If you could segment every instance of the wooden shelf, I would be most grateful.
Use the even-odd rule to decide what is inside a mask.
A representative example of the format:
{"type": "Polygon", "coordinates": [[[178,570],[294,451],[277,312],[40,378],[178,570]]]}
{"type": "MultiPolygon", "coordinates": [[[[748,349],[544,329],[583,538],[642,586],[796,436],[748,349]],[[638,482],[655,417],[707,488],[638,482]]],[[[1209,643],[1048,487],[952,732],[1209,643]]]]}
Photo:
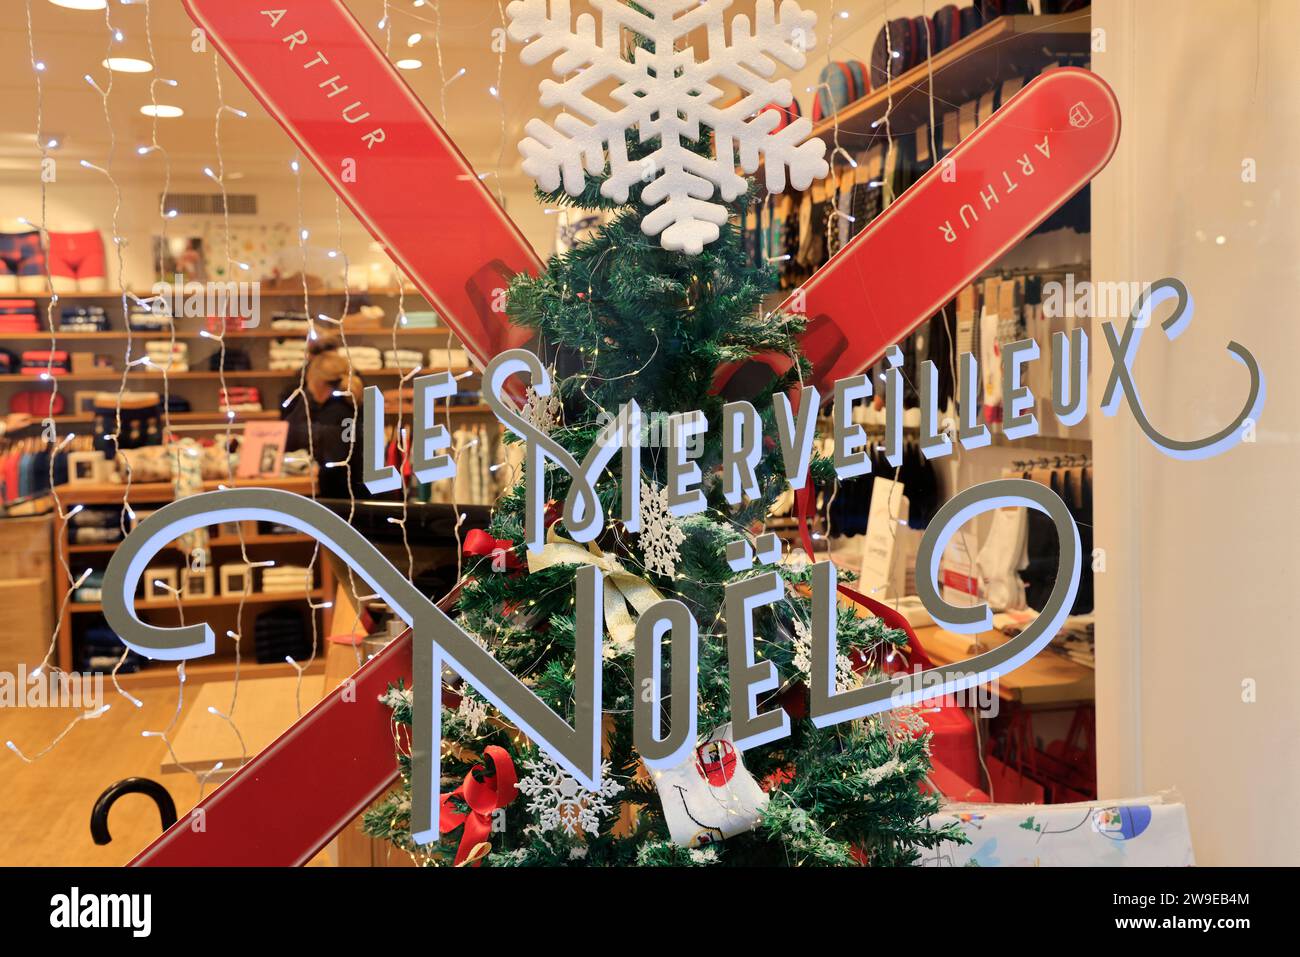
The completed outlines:
{"type": "MultiPolygon", "coordinates": [[[[215,411],[172,413],[170,417],[173,424],[208,425],[215,429],[224,429],[228,421],[222,412],[215,411]]],[[[491,408],[485,404],[471,404],[473,405],[435,406],[435,415],[440,417],[448,413],[452,415],[493,415],[491,408]]],[[[281,418],[280,410],[273,409],[260,411],[237,411],[233,424],[250,421],[274,421],[281,418]]],[[[65,414],[54,416],[55,425],[74,425],[91,424],[96,420],[94,415],[65,414]]],[[[385,408],[385,417],[389,419],[397,418],[398,410],[393,408],[385,408]]],[[[402,409],[402,414],[409,418],[413,410],[408,405],[402,409]]]]}
{"type": "MultiPolygon", "coordinates": [[[[227,423],[227,419],[224,413],[215,410],[203,412],[173,412],[170,416],[172,424],[211,424],[216,427],[224,428],[227,423]]],[[[236,413],[235,424],[244,421],[273,421],[281,418],[280,411],[272,409],[258,412],[248,411],[236,413]]],[[[58,425],[92,424],[96,417],[90,414],[62,414],[53,417],[53,421],[58,425]]]]}
{"type": "MultiPolygon", "coordinates": [[[[119,674],[118,679],[122,687],[136,689],[154,687],[174,686],[177,681],[175,662],[151,662],[138,672],[127,674],[119,674]]],[[[231,681],[237,676],[234,660],[207,661],[190,661],[186,667],[186,684],[208,681],[231,681]]],[[[241,680],[259,678],[296,677],[298,670],[287,662],[260,664],[246,657],[239,666],[238,674],[241,680]]],[[[318,654],[316,661],[302,669],[305,675],[323,675],[325,666],[323,654],[318,654]]]]}
{"type": "MultiPolygon", "coordinates": [[[[274,593],[260,592],[241,597],[236,595],[228,596],[222,595],[205,598],[191,597],[181,597],[179,605],[175,599],[157,600],[135,600],[134,607],[139,611],[175,611],[179,609],[187,611],[194,608],[237,607],[242,603],[248,605],[301,602],[308,599],[319,602],[327,599],[323,590],[317,589],[311,591],[274,593]]],[[[101,603],[81,602],[69,602],[68,609],[70,613],[102,613],[103,607],[101,603]]]]}
{"type": "MultiPolygon", "coordinates": [[[[242,330],[231,328],[226,333],[226,341],[245,340],[302,339],[301,330],[276,330],[264,328],[242,330]]],[[[126,330],[110,330],[101,332],[55,332],[57,342],[104,341],[119,341],[129,338],[126,330]]],[[[418,337],[437,337],[444,340],[453,334],[448,328],[439,326],[426,328],[400,328],[396,331],[400,340],[418,337]]],[[[355,339],[390,338],[394,331],[390,328],[345,329],[349,342],[355,339]]],[[[49,343],[51,335],[48,331],[0,334],[0,341],[21,341],[49,343]]],[[[132,331],[129,335],[131,339],[143,341],[170,341],[171,333],[151,331],[132,331]]],[[[210,338],[197,331],[178,331],[174,334],[177,341],[192,341],[210,338]]]]}
{"type": "MultiPolygon", "coordinates": [[[[243,544],[248,547],[310,543],[317,541],[314,537],[303,534],[257,535],[251,534],[244,537],[243,544]]],[[[69,554],[111,553],[119,547],[121,542],[108,542],[110,543],[70,544],[67,549],[69,554]]],[[[235,536],[210,536],[208,543],[211,548],[232,547],[239,547],[240,539],[235,536]]]]}
{"type": "MultiPolygon", "coordinates": [[[[122,503],[126,485],[117,483],[85,483],[81,484],[66,484],[56,487],[59,496],[66,508],[76,504],[91,505],[117,505],[122,503]]],[[[229,488],[249,487],[256,488],[274,488],[308,495],[312,493],[313,479],[308,476],[296,477],[237,479],[221,481],[204,481],[203,491],[215,491],[221,486],[229,488]]],[[[134,482],[130,487],[129,501],[133,505],[170,502],[176,498],[171,483],[152,483],[134,482]]]]}
{"type": "MultiPolygon", "coordinates": [[[[88,292],[74,291],[57,293],[52,296],[46,292],[37,293],[23,292],[5,294],[5,298],[19,298],[45,301],[53,298],[57,300],[98,301],[121,302],[122,292],[106,290],[101,292],[88,292]]],[[[341,297],[348,296],[356,298],[367,296],[397,299],[401,293],[396,289],[347,289],[340,287],[327,287],[318,289],[308,289],[306,295],[310,297],[341,297]]],[[[259,288],[259,295],[264,297],[304,299],[304,291],[300,288],[289,288],[277,289],[259,288]]],[[[151,299],[156,294],[151,290],[128,291],[127,295],[143,300],[151,299]]],[[[417,289],[406,289],[405,297],[423,301],[424,297],[417,289]]],[[[215,284],[224,280],[209,280],[215,284]]]]}
{"type": "MultiPolygon", "coordinates": [[[[888,111],[892,132],[910,132],[929,120],[931,79],[937,120],[946,113],[990,90],[1007,79],[1034,76],[1064,55],[1087,55],[1091,49],[1091,13],[1086,9],[1075,13],[1037,16],[1023,15],[999,17],[910,70],[898,76],[815,126],[811,134],[835,146],[837,126],[839,144],[852,153],[868,146],[882,135],[881,122],[888,111]]],[[[886,79],[872,77],[873,85],[886,79]]]]}
{"type": "MultiPolygon", "coordinates": [[[[226,380],[272,379],[277,380],[300,377],[301,369],[286,370],[250,370],[240,371],[228,370],[223,374],[226,380]]],[[[64,373],[51,377],[63,382],[121,381],[122,371],[105,371],[89,373],[64,373]]],[[[221,381],[222,373],[211,371],[170,372],[165,377],[170,381],[221,381]]],[[[0,384],[36,383],[50,381],[35,375],[9,374],[0,376],[0,384]]],[[[354,369],[359,377],[376,377],[403,376],[405,372],[394,367],[369,370],[354,369]]],[[[162,372],[142,371],[137,367],[128,371],[127,380],[155,380],[161,382],[165,376],[162,372]]],[[[471,369],[431,370],[432,371],[449,371],[458,376],[467,372],[477,377],[478,370],[471,369]]]]}
{"type": "MultiPolygon", "coordinates": [[[[216,595],[209,597],[181,597],[179,607],[186,611],[194,610],[194,619],[231,617],[242,606],[313,603],[322,604],[333,600],[335,584],[330,562],[321,561],[318,588],[278,592],[260,592],[248,595],[216,595]]],[[[167,504],[175,499],[171,482],[133,483],[129,486],[115,483],[60,484],[56,490],[66,509],[75,506],[120,506],[125,500],[135,507],[167,504]]],[[[92,614],[103,614],[102,602],[71,602],[58,627],[57,646],[59,668],[72,671],[76,652],[76,633],[92,614]]],[[[272,478],[268,477],[203,482],[203,491],[243,487],[272,488],[307,495],[313,494],[314,475],[272,478]]],[[[54,545],[61,556],[113,553],[120,543],[71,543],[69,526],[65,523],[54,545]]],[[[279,535],[257,535],[252,524],[243,522],[247,546],[308,545],[318,540],[313,536],[296,532],[279,535]]],[[[159,664],[134,675],[121,676],[123,685],[167,684],[176,680],[173,665],[159,664]]],[[[235,675],[233,660],[197,665],[186,670],[189,677],[200,680],[228,680],[235,675]]],[[[261,666],[250,663],[242,666],[240,673],[249,677],[291,675],[298,673],[289,665],[261,666]]],[[[176,612],[178,601],[171,597],[160,600],[134,600],[134,607],[139,613],[176,612]]],[[[309,610],[321,635],[328,635],[333,619],[332,607],[309,610]]],[[[215,548],[239,545],[239,535],[214,535],[208,543],[215,548]]]]}
{"type": "Polygon", "coordinates": [[[1062,436],[1046,436],[1038,435],[1016,440],[1008,440],[1004,432],[993,433],[992,447],[1015,449],[1024,452],[1024,458],[1030,459],[1041,457],[1041,453],[1076,454],[1090,454],[1092,450],[1091,439],[1062,436]]]}

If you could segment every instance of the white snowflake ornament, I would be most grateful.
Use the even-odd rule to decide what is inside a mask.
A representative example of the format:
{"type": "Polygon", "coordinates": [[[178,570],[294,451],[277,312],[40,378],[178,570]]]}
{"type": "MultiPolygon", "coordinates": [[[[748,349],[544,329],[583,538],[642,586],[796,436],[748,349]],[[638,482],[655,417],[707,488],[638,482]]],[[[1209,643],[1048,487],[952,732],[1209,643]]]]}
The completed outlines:
{"type": "Polygon", "coordinates": [[[470,735],[477,735],[481,726],[488,720],[488,708],[487,703],[465,694],[461,698],[456,713],[459,718],[464,721],[470,735]]]}
{"type": "Polygon", "coordinates": [[[679,547],[685,540],[685,533],[669,511],[667,489],[648,482],[642,489],[639,542],[644,558],[645,569],[672,578],[676,576],[675,562],[681,557],[679,547]]]}
{"type": "Polygon", "coordinates": [[[521,414],[525,420],[542,432],[550,434],[563,423],[563,402],[553,389],[550,394],[542,396],[533,386],[529,386],[526,391],[524,407],[521,414]]]}
{"type": "Polygon", "coordinates": [[[541,106],[562,108],[553,125],[533,118],[520,145],[524,169],[545,192],[563,188],[574,197],[582,193],[587,176],[611,171],[600,192],[607,198],[624,204],[632,185],[643,181],[642,202],[654,208],[642,221],[642,229],[669,250],[697,254],[717,238],[729,215],[725,205],[714,201],[715,190],[726,203],[744,194],[747,181],[735,171],[737,160],[746,173],[754,173],[763,157],[768,191],[784,191],[788,169],[790,183],[800,191],[829,172],[822,140],[804,141],[813,125],[804,117],[777,131],[781,116],[767,105],[790,106],[793,96],[789,79],[773,79],[779,63],[792,70],[802,69],[815,42],[816,14],[789,0],[756,0],[754,23],[743,13],[732,18],[729,41],[724,13],[734,0],[637,0],[645,14],[617,0],[590,0],[602,17],[598,36],[594,17],[585,13],[572,22],[569,0],[514,0],[507,8],[510,38],[525,45],[520,59],[530,66],[554,55],[553,72],[563,80],[541,82],[541,106]],[[638,162],[628,157],[624,134],[636,128],[641,144],[658,137],[659,147],[638,162]],[[708,58],[697,60],[694,47],[676,45],[699,27],[707,29],[708,58]],[[699,156],[686,146],[702,136],[702,126],[714,133],[714,156],[699,156]],[[628,61],[621,52],[624,29],[648,39],[650,48],[636,47],[628,61]],[[618,84],[608,96],[619,107],[611,108],[588,94],[611,78],[618,84]],[[718,81],[741,87],[742,97],[726,106],[718,102],[728,95],[718,81]]]}
{"type": "MultiPolygon", "coordinates": [[[[811,682],[812,674],[812,638],[810,625],[797,617],[794,620],[793,656],[792,665],[811,682]]],[[[841,692],[851,690],[858,686],[859,680],[850,659],[841,653],[836,655],[836,691],[841,692]]]]}
{"type": "Polygon", "coordinates": [[[592,835],[598,834],[601,818],[611,815],[615,809],[609,802],[623,790],[611,777],[609,761],[602,764],[600,789],[594,792],[586,789],[549,757],[543,754],[538,758],[523,762],[528,774],[517,782],[518,791],[533,798],[527,809],[538,816],[539,825],[542,833],[561,830],[569,837],[576,837],[580,829],[592,835]]]}

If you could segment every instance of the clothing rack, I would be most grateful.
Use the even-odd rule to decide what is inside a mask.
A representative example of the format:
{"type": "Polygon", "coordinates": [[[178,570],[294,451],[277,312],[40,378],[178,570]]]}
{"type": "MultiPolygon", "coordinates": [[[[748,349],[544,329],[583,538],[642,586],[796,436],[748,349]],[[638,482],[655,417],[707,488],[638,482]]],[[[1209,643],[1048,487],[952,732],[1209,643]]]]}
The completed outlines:
{"type": "Polygon", "coordinates": [[[1008,468],[1011,472],[1023,472],[1027,470],[1038,468],[1057,468],[1092,467],[1092,459],[1090,454],[1082,453],[1078,454],[1068,453],[1052,457],[1044,457],[1035,459],[1019,460],[1013,461],[1008,468]]]}
{"type": "Polygon", "coordinates": [[[1081,263],[1073,265],[1065,264],[1046,267],[1020,267],[996,269],[989,270],[979,276],[974,282],[978,283],[992,278],[1005,279],[1021,277],[1063,277],[1067,275],[1072,275],[1076,277],[1090,275],[1091,263],[1081,263]]]}

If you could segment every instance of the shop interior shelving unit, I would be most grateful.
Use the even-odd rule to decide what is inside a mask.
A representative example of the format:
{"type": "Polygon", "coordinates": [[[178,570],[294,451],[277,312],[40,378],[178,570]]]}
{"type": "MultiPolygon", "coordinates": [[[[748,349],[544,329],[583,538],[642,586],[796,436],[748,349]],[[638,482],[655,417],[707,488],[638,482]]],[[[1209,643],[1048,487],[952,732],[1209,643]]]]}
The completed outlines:
{"type": "MultiPolygon", "coordinates": [[[[70,352],[96,352],[114,357],[114,367],[57,375],[66,409],[54,419],[60,427],[91,423],[93,416],[75,411],[74,399],[78,391],[115,391],[122,380],[121,358],[128,335],[133,343],[170,340],[169,332],[127,332],[120,293],[59,293],[52,312],[56,323],[63,303],[93,303],[104,307],[113,328],[103,332],[57,333],[58,349],[70,352]]],[[[270,329],[270,314],[278,309],[301,310],[303,299],[302,289],[263,290],[262,328],[247,330],[229,328],[225,336],[228,348],[240,348],[250,353],[253,369],[225,371],[224,380],[231,385],[256,385],[262,392],[263,412],[237,412],[235,422],[279,419],[281,392],[297,384],[298,370],[269,370],[268,352],[273,339],[302,339],[300,331],[270,329]]],[[[204,319],[177,318],[175,341],[192,344],[188,371],[167,372],[168,391],[190,401],[192,411],[172,414],[170,420],[192,432],[205,424],[225,429],[227,417],[219,410],[217,390],[223,376],[207,368],[207,352],[194,346],[213,342],[199,331],[207,326],[204,319]]],[[[395,291],[316,289],[309,292],[312,311],[336,316],[348,297],[354,305],[363,297],[385,307],[386,315],[377,326],[350,320],[345,327],[349,345],[392,349],[399,297],[395,291]]],[[[430,349],[456,344],[451,330],[440,327],[396,330],[398,347],[416,349],[427,355],[430,349]]],[[[47,350],[51,339],[49,331],[0,334],[0,347],[16,353],[47,350]]],[[[15,391],[46,387],[37,375],[0,375],[0,408],[6,408],[15,391]]],[[[126,380],[128,390],[159,391],[165,382],[162,371],[141,366],[129,369],[126,380]]],[[[394,368],[357,371],[362,380],[388,390],[398,385],[402,373],[394,368]]],[[[35,299],[39,322],[44,325],[51,296],[14,292],[3,297],[35,299]]],[[[490,410],[482,403],[450,406],[450,413],[459,416],[490,416],[490,410]]],[[[454,374],[473,373],[462,381],[461,390],[478,388],[475,369],[453,369],[454,374]]],[[[408,308],[428,309],[419,293],[408,291],[403,297],[408,308]]],[[[392,417],[398,410],[392,402],[385,411],[392,417]]],[[[138,292],[141,299],[152,293],[138,292]]]]}
{"type": "MultiPolygon", "coordinates": [[[[332,608],[316,607],[334,601],[334,574],[324,552],[317,553],[312,588],[289,592],[250,591],[246,594],[221,594],[220,567],[226,563],[243,564],[239,533],[224,529],[209,529],[210,565],[213,571],[213,595],[148,601],[138,593],[134,607],[143,619],[162,626],[179,624],[182,604],[192,624],[200,614],[218,636],[216,654],[186,665],[188,679],[228,680],[235,675],[235,643],[226,635],[229,630],[239,635],[240,674],[246,677],[294,675],[297,669],[287,662],[257,664],[254,653],[254,618],[270,606],[292,605],[315,617],[318,639],[317,660],[306,670],[315,674],[323,671],[323,643],[332,623],[332,608]]],[[[315,537],[298,533],[270,534],[259,532],[258,522],[243,522],[243,545],[251,562],[270,560],[307,566],[317,546],[315,537]]],[[[87,626],[102,620],[102,603],[69,601],[57,637],[58,666],[69,671],[77,670],[77,644],[87,626]]],[[[69,528],[55,536],[59,562],[67,561],[75,578],[88,568],[102,571],[119,543],[79,544],[72,542],[69,528]]],[[[121,506],[126,490],[124,485],[112,483],[61,485],[58,491],[64,508],[121,506]]],[[[160,508],[174,499],[170,483],[134,483],[128,495],[133,510],[138,514],[160,508]]],[[[140,671],[118,676],[123,687],[170,683],[176,681],[174,663],[148,661],[140,671]]],[[[310,495],[314,481],[309,477],[205,482],[205,490],[246,485],[275,488],[310,495]]],[[[161,550],[149,567],[184,568],[187,556],[176,547],[161,550]]]]}
{"type": "MultiPolygon", "coordinates": [[[[241,559],[239,537],[209,530],[216,594],[206,598],[185,598],[184,606],[203,615],[218,635],[216,655],[188,665],[187,678],[225,680],[235,675],[235,647],[225,636],[227,630],[241,634],[241,676],[288,676],[297,672],[289,663],[257,664],[253,652],[253,622],[257,613],[277,604],[320,604],[333,601],[335,588],[330,566],[323,553],[317,558],[315,587],[308,595],[254,593],[244,598],[243,622],[236,622],[241,596],[220,595],[220,565],[241,559]]],[[[58,388],[66,403],[65,412],[53,418],[61,431],[94,424],[93,414],[75,411],[77,391],[116,391],[122,380],[122,353],[128,337],[120,293],[60,293],[49,311],[51,296],[26,293],[8,293],[3,297],[33,299],[42,326],[51,312],[56,323],[65,304],[99,304],[105,309],[111,329],[99,333],[56,333],[58,348],[71,352],[97,352],[114,357],[115,368],[57,375],[58,388]]],[[[262,393],[263,412],[238,411],[232,422],[236,430],[245,422],[279,419],[281,393],[297,386],[299,370],[270,370],[268,352],[273,339],[302,339],[300,331],[270,329],[270,315],[279,310],[300,311],[304,302],[301,287],[262,291],[262,327],[250,330],[228,329],[227,346],[248,351],[253,369],[225,371],[229,385],[257,385],[262,393]]],[[[191,343],[190,371],[167,373],[168,392],[189,399],[192,411],[171,413],[170,422],[188,435],[219,435],[228,427],[227,417],[219,408],[220,373],[207,369],[207,345],[217,345],[202,335],[203,318],[177,318],[175,340],[191,343]]],[[[408,309],[430,308],[417,292],[328,289],[310,289],[309,302],[314,312],[338,316],[346,299],[383,305],[386,315],[376,326],[349,319],[345,328],[349,344],[391,349],[400,302],[408,309]]],[[[307,565],[316,540],[300,534],[262,535],[252,522],[243,531],[249,558],[307,565]]],[[[78,643],[87,626],[103,619],[99,603],[70,602],[57,637],[58,664],[69,671],[76,667],[78,643]]],[[[58,489],[64,509],[122,504],[123,484],[69,484],[58,489]]],[[[87,568],[102,570],[117,544],[73,544],[65,531],[54,544],[60,558],[67,559],[75,577],[87,568]]],[[[455,342],[450,329],[441,327],[396,329],[397,346],[427,352],[455,342]]],[[[151,511],[174,499],[170,483],[133,483],[128,501],[136,513],[151,511]]],[[[174,667],[150,661],[140,672],[120,675],[123,686],[175,682],[174,667]]],[[[0,409],[7,409],[15,391],[51,387],[36,375],[0,375],[0,409]]],[[[50,333],[0,334],[0,347],[18,353],[49,348],[50,333]]],[[[137,595],[136,607],[143,617],[160,624],[179,623],[175,601],[148,601],[137,595]]],[[[126,375],[127,390],[162,391],[163,372],[134,366],[126,375]]],[[[397,388],[402,374],[396,368],[358,371],[363,381],[388,391],[397,388]]],[[[254,479],[247,483],[311,494],[310,478],[254,479]]],[[[478,403],[438,408],[438,415],[492,419],[488,406],[478,403]]],[[[144,341],[169,340],[169,332],[129,332],[139,355],[144,341]]],[[[386,415],[410,415],[409,387],[398,401],[387,402],[386,415]]],[[[317,618],[317,632],[321,640],[329,633],[330,609],[306,609],[317,618]]],[[[186,559],[177,549],[161,551],[156,564],[182,566],[186,559]]],[[[477,371],[454,368],[455,374],[473,373],[460,381],[462,390],[478,389],[477,371]]],[[[323,657],[309,670],[320,671],[323,657]]]]}

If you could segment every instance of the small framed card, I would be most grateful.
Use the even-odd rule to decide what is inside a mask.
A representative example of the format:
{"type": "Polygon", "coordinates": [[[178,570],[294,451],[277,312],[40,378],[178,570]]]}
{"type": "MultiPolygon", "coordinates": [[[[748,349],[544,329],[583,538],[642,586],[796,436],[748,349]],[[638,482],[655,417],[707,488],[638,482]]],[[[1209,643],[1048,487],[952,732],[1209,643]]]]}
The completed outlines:
{"type": "Polygon", "coordinates": [[[220,567],[220,574],[221,592],[223,596],[234,596],[249,595],[253,593],[253,571],[249,565],[241,564],[227,564],[220,567]]]}
{"type": "Polygon", "coordinates": [[[274,422],[251,422],[246,425],[240,448],[237,476],[242,478],[275,477],[281,476],[289,425],[287,421],[274,422]]]}
{"type": "Polygon", "coordinates": [[[178,589],[178,571],[177,567],[155,567],[146,569],[144,577],[145,581],[145,600],[154,601],[166,600],[173,597],[174,590],[178,589]]]}
{"type": "Polygon", "coordinates": [[[68,484],[75,485],[100,483],[107,480],[107,460],[102,451],[78,451],[70,453],[67,458],[68,470],[68,484]]]}
{"type": "Polygon", "coordinates": [[[187,568],[182,570],[182,596],[186,598],[208,598],[215,597],[214,590],[214,576],[213,569],[209,566],[198,570],[187,568]]]}

